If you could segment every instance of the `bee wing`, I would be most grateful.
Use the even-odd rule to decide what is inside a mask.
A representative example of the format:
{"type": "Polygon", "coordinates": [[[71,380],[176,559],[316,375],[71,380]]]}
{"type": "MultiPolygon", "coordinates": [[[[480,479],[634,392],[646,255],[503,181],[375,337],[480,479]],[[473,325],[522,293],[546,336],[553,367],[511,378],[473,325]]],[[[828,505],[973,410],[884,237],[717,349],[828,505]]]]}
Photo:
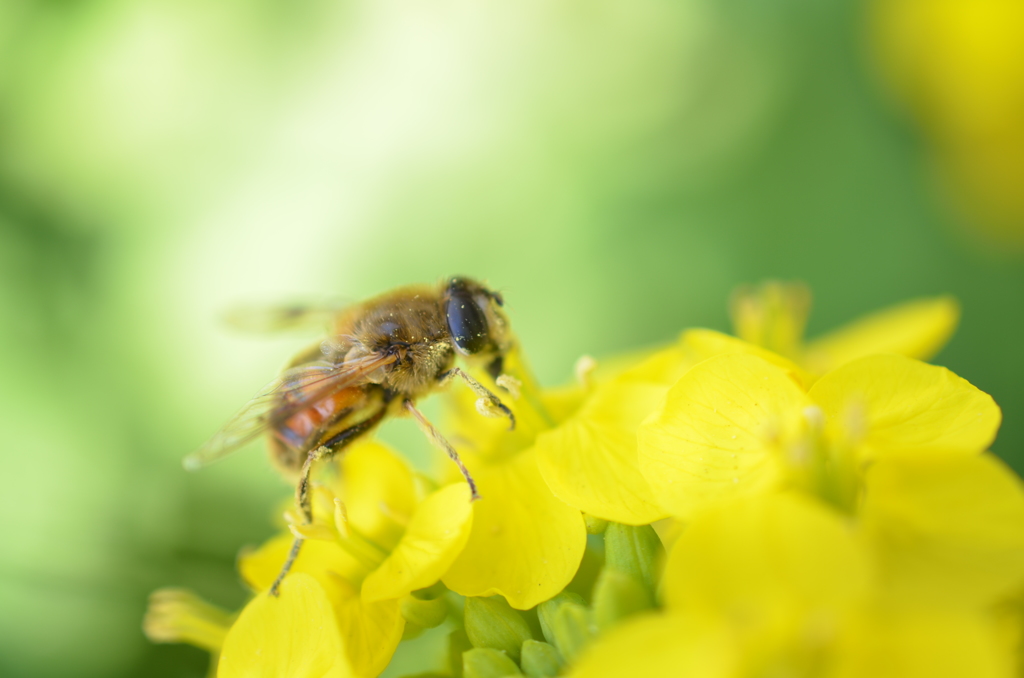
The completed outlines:
{"type": "Polygon", "coordinates": [[[266,386],[203,445],[184,459],[185,469],[194,470],[218,460],[253,440],[275,423],[280,422],[301,411],[311,404],[340,390],[364,382],[372,372],[395,361],[397,356],[389,355],[382,356],[371,355],[338,364],[318,361],[290,368],[266,386]]]}
{"type": "Polygon", "coordinates": [[[337,316],[352,305],[342,300],[330,300],[320,303],[247,304],[234,307],[222,316],[226,324],[233,329],[248,333],[263,334],[303,330],[322,330],[330,325],[337,316]]]}

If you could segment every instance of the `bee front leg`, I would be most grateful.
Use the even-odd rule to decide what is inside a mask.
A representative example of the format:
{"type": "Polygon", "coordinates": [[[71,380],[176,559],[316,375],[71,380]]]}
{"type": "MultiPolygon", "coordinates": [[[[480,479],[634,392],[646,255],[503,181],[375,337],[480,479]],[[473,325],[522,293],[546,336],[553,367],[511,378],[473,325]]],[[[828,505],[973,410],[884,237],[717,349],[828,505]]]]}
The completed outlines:
{"type": "Polygon", "coordinates": [[[444,386],[456,376],[461,377],[468,387],[477,394],[478,398],[476,405],[478,412],[484,416],[491,417],[507,416],[510,421],[510,430],[515,430],[516,420],[513,413],[498,397],[460,368],[455,367],[441,374],[438,385],[444,386]]]}
{"type": "Polygon", "coordinates": [[[407,399],[403,401],[403,406],[413,417],[421,430],[428,439],[447,454],[458,467],[465,478],[471,491],[471,501],[480,499],[474,479],[463,463],[457,452],[453,447],[423,414],[416,408],[411,400],[407,399]]]}

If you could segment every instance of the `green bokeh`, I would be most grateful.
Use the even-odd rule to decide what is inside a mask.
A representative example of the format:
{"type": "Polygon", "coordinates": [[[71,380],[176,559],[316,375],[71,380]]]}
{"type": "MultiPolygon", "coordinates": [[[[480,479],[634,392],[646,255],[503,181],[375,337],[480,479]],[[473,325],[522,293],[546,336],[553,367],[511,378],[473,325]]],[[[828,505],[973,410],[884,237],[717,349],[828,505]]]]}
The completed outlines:
{"type": "MultiPolygon", "coordinates": [[[[882,95],[867,57],[859,2],[830,3],[828,10],[799,0],[529,2],[472,10],[472,3],[354,3],[228,2],[21,2],[0,3],[0,503],[6,532],[0,555],[0,676],[204,676],[206,655],[192,648],[150,645],[139,627],[148,591],[166,585],[186,586],[228,608],[244,602],[233,564],[239,548],[266,538],[279,500],[290,492],[255,449],[191,476],[179,460],[258,389],[306,338],[232,335],[217,318],[232,302],[361,296],[458,272],[487,279],[505,294],[514,324],[543,382],[563,382],[580,354],[604,355],[666,340],[688,325],[727,329],[726,300],[736,284],[770,278],[805,280],[815,293],[811,335],[880,307],[917,296],[952,293],[965,307],[960,331],[938,360],[997,398],[1006,419],[994,449],[1019,471],[1024,468],[1024,263],[973,237],[933,185],[924,143],[882,95]]],[[[393,441],[413,440],[415,429],[400,420],[384,431],[393,441]]]]}

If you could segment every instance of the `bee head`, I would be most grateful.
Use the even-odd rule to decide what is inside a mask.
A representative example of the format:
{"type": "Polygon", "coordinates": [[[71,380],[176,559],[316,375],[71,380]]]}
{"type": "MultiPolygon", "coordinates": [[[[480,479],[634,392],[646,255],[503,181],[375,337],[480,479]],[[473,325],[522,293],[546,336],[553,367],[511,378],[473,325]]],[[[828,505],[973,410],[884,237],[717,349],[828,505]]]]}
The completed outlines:
{"type": "Polygon", "coordinates": [[[487,352],[500,353],[504,351],[505,318],[500,311],[503,301],[501,295],[486,288],[471,279],[460,277],[455,277],[448,280],[442,298],[442,303],[449,331],[457,351],[464,355],[475,355],[487,352]]]}

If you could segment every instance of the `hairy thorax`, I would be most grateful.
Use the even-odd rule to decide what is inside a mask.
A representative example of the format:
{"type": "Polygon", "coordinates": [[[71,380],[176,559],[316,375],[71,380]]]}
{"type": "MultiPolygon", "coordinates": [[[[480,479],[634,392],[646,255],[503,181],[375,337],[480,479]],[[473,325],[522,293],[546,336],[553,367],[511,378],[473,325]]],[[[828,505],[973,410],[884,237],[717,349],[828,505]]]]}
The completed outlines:
{"type": "Polygon", "coordinates": [[[361,306],[358,313],[352,314],[346,328],[339,327],[339,333],[349,344],[347,358],[390,352],[396,356],[396,362],[388,366],[372,378],[387,389],[412,399],[430,391],[441,374],[453,366],[455,353],[447,327],[446,320],[436,293],[426,288],[414,287],[403,289],[367,302],[361,306]]]}

